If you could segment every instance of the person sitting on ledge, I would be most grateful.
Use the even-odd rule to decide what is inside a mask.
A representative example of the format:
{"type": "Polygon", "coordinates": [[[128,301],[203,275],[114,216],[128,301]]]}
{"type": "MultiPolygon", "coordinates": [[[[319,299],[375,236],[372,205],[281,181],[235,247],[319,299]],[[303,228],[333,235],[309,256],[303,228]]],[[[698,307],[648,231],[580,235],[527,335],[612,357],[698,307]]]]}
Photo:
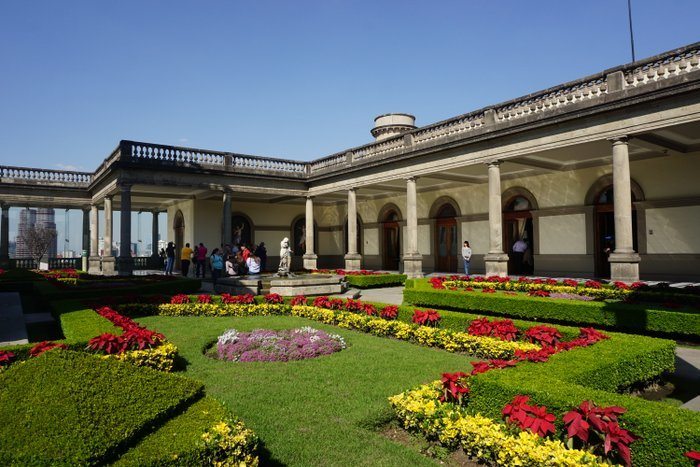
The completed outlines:
{"type": "Polygon", "coordinates": [[[259,258],[252,254],[251,253],[246,261],[246,265],[248,270],[248,274],[255,275],[260,273],[260,258],[259,258]]]}

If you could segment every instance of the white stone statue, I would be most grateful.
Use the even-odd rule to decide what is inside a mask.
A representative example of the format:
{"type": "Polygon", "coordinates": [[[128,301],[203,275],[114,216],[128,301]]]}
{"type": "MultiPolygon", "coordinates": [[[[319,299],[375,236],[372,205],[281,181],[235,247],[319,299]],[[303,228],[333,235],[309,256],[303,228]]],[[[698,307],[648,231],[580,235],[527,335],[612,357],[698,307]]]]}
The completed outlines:
{"type": "Polygon", "coordinates": [[[280,243],[280,261],[278,269],[277,276],[290,276],[291,256],[293,252],[289,246],[289,240],[286,236],[280,243]]]}

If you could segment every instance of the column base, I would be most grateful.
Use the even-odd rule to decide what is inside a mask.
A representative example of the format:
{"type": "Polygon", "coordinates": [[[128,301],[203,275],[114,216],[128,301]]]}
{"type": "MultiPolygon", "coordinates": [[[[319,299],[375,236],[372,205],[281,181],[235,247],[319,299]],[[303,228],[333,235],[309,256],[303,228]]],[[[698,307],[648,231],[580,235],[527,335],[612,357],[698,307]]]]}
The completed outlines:
{"type": "Polygon", "coordinates": [[[490,253],[484,256],[485,262],[485,272],[486,276],[493,276],[506,277],[508,274],[508,260],[509,258],[507,254],[490,253]]]}
{"type": "Polygon", "coordinates": [[[345,270],[352,271],[356,271],[361,269],[361,265],[362,257],[360,254],[346,254],[344,258],[345,260],[345,270]]]}
{"type": "Polygon", "coordinates": [[[633,252],[634,253],[611,253],[608,259],[611,269],[611,281],[617,281],[629,283],[639,281],[639,262],[642,260],[638,254],[633,252]]]}
{"type": "Polygon", "coordinates": [[[94,275],[102,275],[101,264],[101,258],[98,256],[92,256],[88,258],[88,266],[87,273],[94,275]]]}
{"type": "Polygon", "coordinates": [[[314,270],[318,269],[317,264],[317,255],[313,254],[307,254],[303,255],[303,265],[304,269],[309,270],[314,270]]]}
{"type": "Polygon", "coordinates": [[[109,276],[113,276],[117,274],[116,267],[116,258],[113,256],[103,256],[102,259],[102,275],[109,276]]]}
{"type": "Polygon", "coordinates": [[[411,279],[416,278],[422,278],[424,275],[422,269],[422,255],[418,253],[419,254],[407,254],[403,256],[403,272],[407,277],[411,279]]]}
{"type": "Polygon", "coordinates": [[[121,276],[129,276],[133,275],[134,265],[134,261],[132,257],[118,257],[118,274],[121,276]]]}

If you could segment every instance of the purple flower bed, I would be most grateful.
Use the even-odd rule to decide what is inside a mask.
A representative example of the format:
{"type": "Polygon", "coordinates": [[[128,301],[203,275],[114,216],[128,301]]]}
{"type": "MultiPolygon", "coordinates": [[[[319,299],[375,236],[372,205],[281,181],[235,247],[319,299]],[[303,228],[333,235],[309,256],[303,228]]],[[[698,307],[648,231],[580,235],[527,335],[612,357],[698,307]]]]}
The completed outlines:
{"type": "Polygon", "coordinates": [[[218,359],[231,361],[250,362],[266,362],[299,360],[317,357],[323,355],[328,355],[346,348],[346,344],[341,336],[314,329],[309,326],[298,329],[276,331],[272,330],[259,329],[248,332],[240,332],[234,329],[230,329],[220,336],[216,345],[218,359]]]}

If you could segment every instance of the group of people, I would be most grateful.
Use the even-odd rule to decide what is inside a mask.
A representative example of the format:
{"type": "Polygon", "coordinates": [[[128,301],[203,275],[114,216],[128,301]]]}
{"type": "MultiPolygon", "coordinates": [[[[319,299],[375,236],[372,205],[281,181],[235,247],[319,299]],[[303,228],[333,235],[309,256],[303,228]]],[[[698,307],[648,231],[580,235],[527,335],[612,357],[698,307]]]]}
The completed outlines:
{"type": "MultiPolygon", "coordinates": [[[[514,269],[513,273],[518,274],[532,273],[533,260],[532,251],[527,242],[520,237],[514,244],[512,248],[513,258],[513,265],[514,269]]],[[[470,247],[469,241],[464,241],[462,251],[462,257],[464,265],[464,271],[465,275],[469,275],[470,265],[472,254],[472,250],[470,247]]]]}
{"type": "MultiPolygon", "coordinates": [[[[205,278],[207,269],[209,269],[214,283],[222,276],[251,275],[258,274],[266,269],[267,261],[267,252],[264,242],[251,248],[246,244],[223,245],[219,248],[214,248],[209,256],[207,247],[201,242],[192,249],[189,242],[180,251],[181,276],[185,277],[189,276],[190,266],[194,264],[194,276],[198,278],[205,278]]],[[[169,242],[166,248],[160,252],[165,260],[165,275],[172,275],[174,266],[176,249],[174,242],[169,242]]]]}

